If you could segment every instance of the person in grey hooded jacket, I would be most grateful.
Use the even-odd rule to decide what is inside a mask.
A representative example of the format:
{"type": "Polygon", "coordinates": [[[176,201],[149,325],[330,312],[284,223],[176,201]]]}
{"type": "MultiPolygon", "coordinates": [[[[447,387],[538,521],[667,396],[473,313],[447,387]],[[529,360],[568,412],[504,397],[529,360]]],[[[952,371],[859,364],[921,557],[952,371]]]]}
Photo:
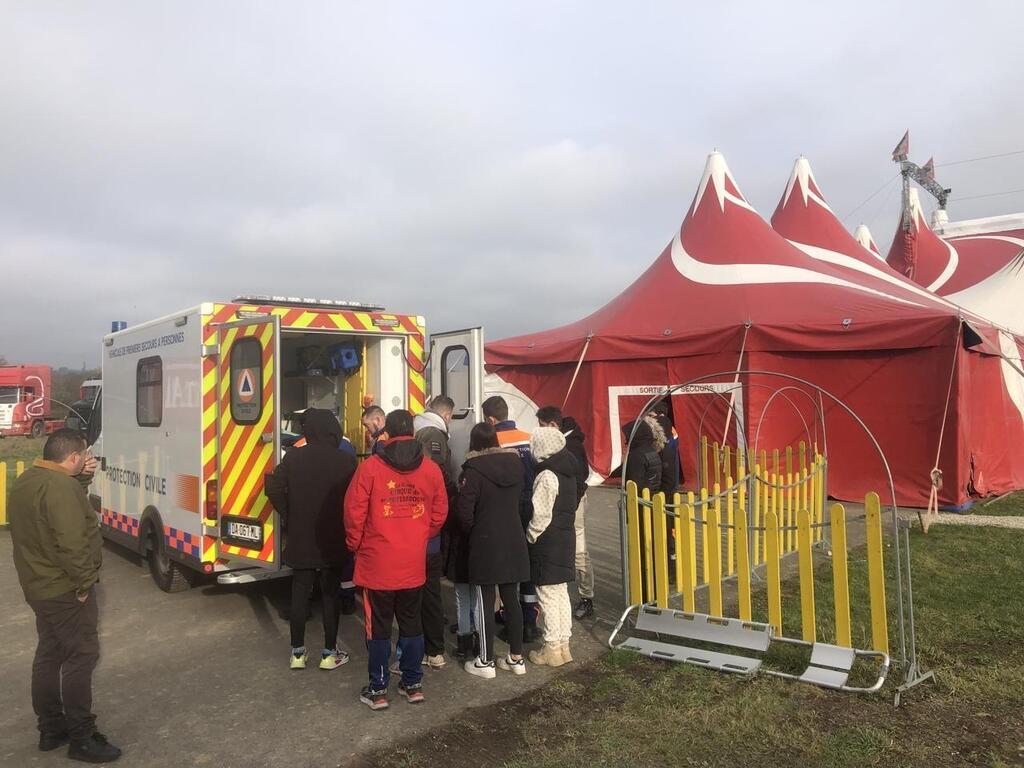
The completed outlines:
{"type": "MultiPolygon", "coordinates": [[[[438,669],[445,665],[444,648],[444,631],[445,621],[442,598],[441,583],[451,539],[449,529],[452,523],[448,521],[441,533],[429,540],[426,553],[427,563],[427,576],[423,591],[422,616],[425,645],[425,662],[429,668],[438,669]]],[[[413,426],[416,440],[422,445],[424,454],[438,465],[441,470],[450,506],[455,491],[451,461],[448,427],[454,408],[454,402],[447,396],[439,395],[431,399],[427,411],[415,416],[413,426]]]]}

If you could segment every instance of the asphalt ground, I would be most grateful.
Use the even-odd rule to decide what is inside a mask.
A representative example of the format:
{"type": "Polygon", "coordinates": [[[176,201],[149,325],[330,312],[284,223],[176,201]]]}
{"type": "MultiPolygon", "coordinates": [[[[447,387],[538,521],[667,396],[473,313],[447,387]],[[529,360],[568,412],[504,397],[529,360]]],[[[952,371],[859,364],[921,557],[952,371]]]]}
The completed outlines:
{"type": "MultiPolygon", "coordinates": [[[[362,614],[342,618],[339,644],[353,653],[350,663],[332,672],[320,671],[314,663],[304,671],[289,670],[289,578],[242,586],[203,585],[179,594],[164,594],[154,585],[144,564],[121,547],[106,543],[99,594],[101,657],[94,679],[94,706],[100,730],[125,751],[118,765],[175,768],[185,766],[318,768],[344,765],[360,752],[419,735],[444,723],[464,709],[503,701],[549,683],[558,671],[531,665],[523,678],[501,672],[489,682],[467,674],[450,659],[446,668],[424,674],[425,703],[411,706],[396,693],[397,675],[391,680],[391,709],[373,713],[357,700],[367,677],[362,614]]],[[[6,651],[0,661],[0,766],[66,766],[65,749],[40,754],[30,698],[30,672],[36,641],[33,613],[24,602],[13,565],[9,532],[0,532],[0,631],[6,651]]],[[[597,618],[575,624],[572,648],[578,663],[601,654],[613,620],[621,610],[617,493],[597,487],[588,494],[588,543],[595,566],[597,618]]],[[[307,648],[319,648],[322,637],[318,600],[314,599],[307,627],[307,648]]],[[[446,584],[446,612],[454,620],[454,596],[446,584]]]]}

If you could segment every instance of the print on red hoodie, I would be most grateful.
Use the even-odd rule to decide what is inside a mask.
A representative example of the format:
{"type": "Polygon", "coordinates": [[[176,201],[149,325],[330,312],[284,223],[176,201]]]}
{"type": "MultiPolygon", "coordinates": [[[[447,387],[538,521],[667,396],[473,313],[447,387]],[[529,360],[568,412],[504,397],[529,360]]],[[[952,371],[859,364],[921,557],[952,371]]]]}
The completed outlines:
{"type": "Polygon", "coordinates": [[[346,494],[344,504],[344,518],[347,549],[355,554],[355,585],[376,590],[395,590],[415,588],[424,585],[427,540],[440,532],[448,513],[448,499],[441,471],[433,461],[425,461],[421,444],[412,437],[398,437],[388,440],[381,452],[365,460],[358,468],[346,494]]]}

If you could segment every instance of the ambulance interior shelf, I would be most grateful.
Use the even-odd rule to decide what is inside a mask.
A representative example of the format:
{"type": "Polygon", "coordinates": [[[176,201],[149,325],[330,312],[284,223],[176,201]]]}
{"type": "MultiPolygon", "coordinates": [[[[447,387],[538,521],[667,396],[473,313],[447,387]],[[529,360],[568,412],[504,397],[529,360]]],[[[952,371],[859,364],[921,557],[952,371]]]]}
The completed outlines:
{"type": "Polygon", "coordinates": [[[340,342],[326,343],[323,334],[286,332],[281,336],[281,382],[282,442],[286,444],[298,436],[291,415],[313,407],[331,411],[337,416],[349,438],[358,437],[358,419],[363,386],[361,372],[364,361],[364,339],[352,338],[340,342]]]}

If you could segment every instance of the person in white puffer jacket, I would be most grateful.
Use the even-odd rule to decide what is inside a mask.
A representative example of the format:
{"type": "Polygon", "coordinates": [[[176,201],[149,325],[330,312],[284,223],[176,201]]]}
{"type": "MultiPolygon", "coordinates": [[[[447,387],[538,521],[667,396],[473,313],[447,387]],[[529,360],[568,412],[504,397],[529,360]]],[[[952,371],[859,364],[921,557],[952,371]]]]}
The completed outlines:
{"type": "Polygon", "coordinates": [[[539,665],[560,666],[572,660],[569,648],[573,615],[567,584],[575,579],[575,515],[577,504],[576,461],[566,448],[566,439],[557,428],[541,427],[532,433],[530,447],[537,471],[533,486],[533,514],[527,529],[527,539],[530,545],[531,578],[536,587],[543,618],[544,648],[530,653],[530,661],[539,665]]]}

